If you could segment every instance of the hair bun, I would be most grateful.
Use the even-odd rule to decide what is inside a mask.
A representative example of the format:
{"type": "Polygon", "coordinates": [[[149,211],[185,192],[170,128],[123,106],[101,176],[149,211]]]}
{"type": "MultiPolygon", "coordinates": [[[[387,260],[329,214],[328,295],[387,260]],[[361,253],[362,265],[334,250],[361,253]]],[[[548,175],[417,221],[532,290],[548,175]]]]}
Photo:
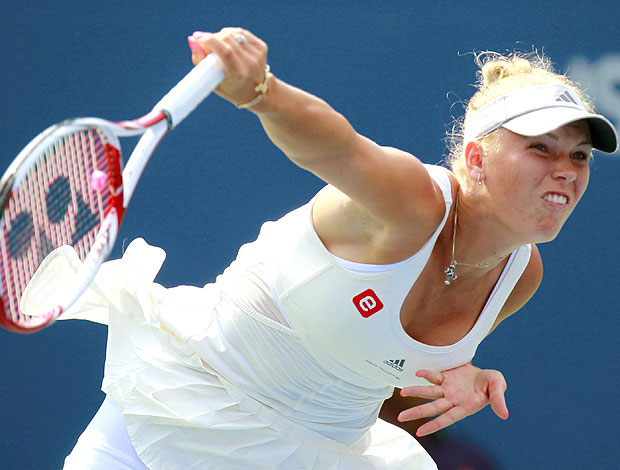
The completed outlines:
{"type": "Polygon", "coordinates": [[[519,57],[515,57],[508,59],[505,57],[499,56],[501,57],[488,57],[481,65],[481,69],[480,71],[482,86],[486,87],[504,78],[519,75],[528,74],[532,72],[532,65],[529,60],[519,57]]]}

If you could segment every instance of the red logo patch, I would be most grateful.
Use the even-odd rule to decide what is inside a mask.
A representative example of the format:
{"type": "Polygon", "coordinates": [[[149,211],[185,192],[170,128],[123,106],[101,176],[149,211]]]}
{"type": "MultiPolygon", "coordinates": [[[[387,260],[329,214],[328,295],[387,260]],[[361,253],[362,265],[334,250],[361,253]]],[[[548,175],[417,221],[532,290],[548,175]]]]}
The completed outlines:
{"type": "Polygon", "coordinates": [[[381,310],[384,306],[380,299],[378,297],[376,293],[371,289],[368,289],[363,292],[355,296],[352,300],[359,313],[365,318],[367,318],[381,310]]]}

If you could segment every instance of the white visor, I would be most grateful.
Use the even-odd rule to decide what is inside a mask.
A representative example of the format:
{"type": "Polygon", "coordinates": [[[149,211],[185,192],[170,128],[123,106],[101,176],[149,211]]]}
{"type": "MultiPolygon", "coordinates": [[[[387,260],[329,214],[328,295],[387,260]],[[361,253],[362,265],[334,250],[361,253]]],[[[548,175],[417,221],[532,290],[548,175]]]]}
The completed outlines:
{"type": "Polygon", "coordinates": [[[586,120],[589,125],[593,147],[607,153],[614,153],[617,148],[617,135],[612,123],[601,115],[590,113],[576,93],[568,87],[559,83],[553,84],[531,86],[518,89],[503,96],[479,109],[468,122],[465,132],[465,143],[478,139],[501,127],[505,128],[520,135],[531,136],[543,135],[567,124],[580,120],[586,120]]]}

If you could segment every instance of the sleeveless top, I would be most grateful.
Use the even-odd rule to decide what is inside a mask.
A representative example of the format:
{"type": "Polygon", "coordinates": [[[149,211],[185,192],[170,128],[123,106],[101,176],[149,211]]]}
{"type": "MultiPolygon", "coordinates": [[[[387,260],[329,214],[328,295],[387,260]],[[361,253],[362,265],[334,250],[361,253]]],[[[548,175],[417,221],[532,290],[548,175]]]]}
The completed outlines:
{"type": "Polygon", "coordinates": [[[489,332],[500,310],[528,263],[531,252],[531,245],[523,246],[513,252],[473,328],[459,342],[446,346],[430,346],[414,340],[403,329],[400,318],[402,304],[427,262],[439,235],[445,224],[452,202],[451,183],[446,169],[426,164],[426,169],[442,190],[446,206],[443,220],[421,249],[407,260],[387,266],[376,273],[361,273],[345,267],[325,248],[314,229],[312,218],[313,200],[276,221],[264,224],[256,241],[242,247],[236,260],[231,267],[233,271],[258,262],[270,269],[263,269],[274,297],[292,328],[314,358],[329,372],[342,379],[360,386],[404,386],[427,383],[414,375],[419,369],[446,370],[467,363],[474,357],[478,345],[489,332]]]}

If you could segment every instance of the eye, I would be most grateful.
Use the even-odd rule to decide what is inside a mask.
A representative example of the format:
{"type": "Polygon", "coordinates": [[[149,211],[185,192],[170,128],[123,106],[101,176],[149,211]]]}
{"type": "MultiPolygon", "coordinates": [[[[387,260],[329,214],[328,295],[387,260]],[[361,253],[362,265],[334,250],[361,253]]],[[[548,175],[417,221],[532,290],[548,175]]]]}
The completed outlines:
{"type": "Polygon", "coordinates": [[[548,149],[546,145],[542,143],[532,143],[529,147],[530,149],[534,149],[543,152],[547,152],[548,149]]]}
{"type": "Polygon", "coordinates": [[[587,153],[582,151],[577,151],[573,153],[571,157],[576,160],[588,161],[591,155],[591,152],[587,153]]]}

